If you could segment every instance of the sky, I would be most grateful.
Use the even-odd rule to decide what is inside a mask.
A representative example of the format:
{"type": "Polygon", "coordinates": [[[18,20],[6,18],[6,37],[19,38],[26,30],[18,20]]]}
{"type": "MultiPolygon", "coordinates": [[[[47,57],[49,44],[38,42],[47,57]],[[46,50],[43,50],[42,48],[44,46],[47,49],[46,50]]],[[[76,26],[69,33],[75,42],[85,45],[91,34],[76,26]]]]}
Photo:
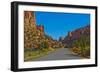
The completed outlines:
{"type": "Polygon", "coordinates": [[[60,13],[56,12],[58,13],[54,12],[37,12],[36,10],[35,14],[36,18],[36,24],[39,25],[43,25],[44,26],[44,30],[46,34],[52,37],[53,39],[58,40],[59,40],[59,37],[63,37],[67,36],[68,32],[72,31],[79,28],[86,26],[90,24],[90,14],[85,14],[81,13],[83,14],[77,13],[60,13]]]}

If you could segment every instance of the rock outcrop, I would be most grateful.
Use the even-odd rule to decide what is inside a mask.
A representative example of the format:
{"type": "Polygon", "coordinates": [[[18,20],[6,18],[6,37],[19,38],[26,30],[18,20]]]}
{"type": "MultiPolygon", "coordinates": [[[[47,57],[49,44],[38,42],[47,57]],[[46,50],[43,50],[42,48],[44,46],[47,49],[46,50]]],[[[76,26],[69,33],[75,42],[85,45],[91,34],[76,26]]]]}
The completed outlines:
{"type": "Polygon", "coordinates": [[[45,33],[44,29],[45,27],[41,25],[37,25],[36,23],[35,12],[31,11],[24,11],[24,48],[33,48],[37,49],[48,48],[52,48],[61,47],[62,45],[63,44],[57,41],[52,39],[52,37],[51,37],[46,34],[45,33]]]}
{"type": "Polygon", "coordinates": [[[76,30],[69,32],[67,36],[61,41],[63,44],[71,45],[73,42],[74,41],[78,39],[82,36],[90,36],[90,25],[86,26],[82,28],[80,28],[76,30]]]}

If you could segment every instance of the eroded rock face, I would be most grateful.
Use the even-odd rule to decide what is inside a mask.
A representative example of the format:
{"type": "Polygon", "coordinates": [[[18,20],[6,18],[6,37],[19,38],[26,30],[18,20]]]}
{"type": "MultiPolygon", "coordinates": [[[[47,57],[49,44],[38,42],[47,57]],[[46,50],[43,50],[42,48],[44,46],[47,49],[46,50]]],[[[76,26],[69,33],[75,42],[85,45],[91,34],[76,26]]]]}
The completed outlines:
{"type": "Polygon", "coordinates": [[[39,29],[37,29],[38,26],[36,24],[36,19],[35,21],[36,17],[35,19],[35,13],[32,11],[25,11],[24,14],[24,48],[32,48],[37,47],[37,43],[39,42],[39,39],[42,39],[44,35],[44,31],[43,31],[39,29]]]}
{"type": "Polygon", "coordinates": [[[32,38],[35,34],[36,36],[35,32],[36,33],[35,29],[36,31],[36,26],[35,17],[33,17],[34,14],[30,11],[24,11],[24,48],[29,48],[33,47],[32,42],[34,39],[35,38],[32,38]],[[33,33],[33,32],[34,32],[35,33],[33,33]]]}
{"type": "Polygon", "coordinates": [[[90,36],[90,25],[86,26],[82,28],[80,28],[71,32],[68,33],[68,34],[62,41],[63,44],[69,44],[70,45],[73,41],[78,39],[82,36],[90,36]]]}
{"type": "Polygon", "coordinates": [[[37,49],[44,48],[51,48],[49,47],[53,48],[57,47],[61,47],[63,45],[61,43],[57,41],[52,39],[53,38],[45,34],[44,27],[45,29],[45,27],[41,25],[37,25],[36,23],[35,12],[31,11],[24,11],[24,48],[33,48],[37,49]]]}

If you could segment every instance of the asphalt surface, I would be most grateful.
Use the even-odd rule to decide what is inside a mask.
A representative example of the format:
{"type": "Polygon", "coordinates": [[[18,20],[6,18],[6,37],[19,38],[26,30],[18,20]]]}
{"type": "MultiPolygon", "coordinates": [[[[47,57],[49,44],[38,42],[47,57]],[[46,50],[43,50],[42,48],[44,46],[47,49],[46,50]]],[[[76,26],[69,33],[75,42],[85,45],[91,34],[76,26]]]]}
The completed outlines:
{"type": "Polygon", "coordinates": [[[78,59],[82,59],[82,57],[78,57],[80,56],[74,54],[67,48],[62,48],[60,49],[59,49],[45,56],[41,57],[37,59],[34,60],[37,61],[41,61],[54,60],[65,60],[78,59]]]}

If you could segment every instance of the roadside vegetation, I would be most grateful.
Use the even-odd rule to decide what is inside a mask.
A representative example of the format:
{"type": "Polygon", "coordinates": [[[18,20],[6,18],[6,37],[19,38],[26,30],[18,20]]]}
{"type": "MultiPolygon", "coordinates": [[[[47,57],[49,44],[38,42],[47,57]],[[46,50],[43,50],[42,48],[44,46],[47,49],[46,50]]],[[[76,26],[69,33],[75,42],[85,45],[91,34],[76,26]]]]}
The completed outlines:
{"type": "Polygon", "coordinates": [[[90,57],[90,36],[81,36],[80,38],[74,41],[71,48],[72,52],[83,57],[88,58],[90,57]]]}
{"type": "Polygon", "coordinates": [[[43,50],[36,49],[38,50],[32,49],[25,49],[24,52],[24,61],[32,61],[36,59],[46,55],[52,52],[53,51],[55,50],[51,48],[49,49],[41,49],[43,50]]]}

